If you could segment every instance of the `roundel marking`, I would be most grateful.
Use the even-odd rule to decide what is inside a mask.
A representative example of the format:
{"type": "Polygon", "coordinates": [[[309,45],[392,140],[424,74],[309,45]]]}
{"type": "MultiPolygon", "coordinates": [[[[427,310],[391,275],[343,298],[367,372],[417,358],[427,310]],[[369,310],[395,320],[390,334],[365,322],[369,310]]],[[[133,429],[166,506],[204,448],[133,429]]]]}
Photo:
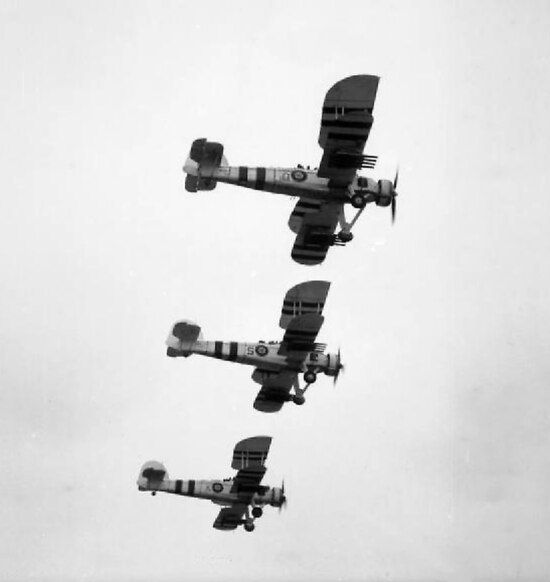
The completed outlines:
{"type": "Polygon", "coordinates": [[[216,493],[221,493],[223,490],[223,485],[220,483],[217,482],[212,485],[212,490],[216,493]]]}
{"type": "Polygon", "coordinates": [[[307,173],[301,170],[295,170],[291,172],[291,175],[294,180],[298,182],[302,182],[306,180],[307,178],[307,173]]]}
{"type": "Polygon", "coordinates": [[[261,344],[256,346],[255,350],[257,354],[258,355],[262,357],[268,354],[268,348],[264,345],[261,344]]]}

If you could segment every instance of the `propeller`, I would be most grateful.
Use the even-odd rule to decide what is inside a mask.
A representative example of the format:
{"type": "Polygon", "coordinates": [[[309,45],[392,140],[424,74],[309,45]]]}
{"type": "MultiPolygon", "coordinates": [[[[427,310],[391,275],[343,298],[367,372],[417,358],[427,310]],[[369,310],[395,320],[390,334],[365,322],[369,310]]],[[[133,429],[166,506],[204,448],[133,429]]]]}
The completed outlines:
{"type": "Polygon", "coordinates": [[[334,387],[336,384],[340,373],[344,371],[344,366],[341,361],[341,359],[340,348],[338,349],[337,358],[336,371],[334,376],[333,383],[334,387]]]}
{"type": "Polygon", "coordinates": [[[392,225],[395,221],[396,215],[396,196],[398,195],[396,191],[397,186],[398,182],[399,172],[399,167],[397,167],[395,176],[393,184],[393,193],[391,201],[391,207],[392,225]]]}
{"type": "Polygon", "coordinates": [[[280,504],[278,508],[280,513],[282,509],[285,506],[286,508],[287,500],[285,493],[285,489],[284,478],[282,481],[281,489],[281,493],[282,495],[280,504]]]}

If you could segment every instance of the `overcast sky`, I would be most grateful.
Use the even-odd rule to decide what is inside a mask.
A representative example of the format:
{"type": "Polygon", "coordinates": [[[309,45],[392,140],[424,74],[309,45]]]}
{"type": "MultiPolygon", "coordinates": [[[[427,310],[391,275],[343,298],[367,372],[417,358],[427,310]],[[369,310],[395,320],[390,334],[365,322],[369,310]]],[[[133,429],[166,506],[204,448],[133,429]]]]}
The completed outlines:
{"type": "Polygon", "coordinates": [[[471,1],[255,2],[29,2],[0,1],[1,100],[0,207],[1,330],[0,459],[5,472],[0,485],[0,579],[12,582],[237,581],[389,581],[544,580],[550,575],[549,217],[550,85],[550,5],[546,2],[471,1]],[[304,268],[289,259],[294,236],[286,226],[293,200],[228,186],[193,195],[184,192],[181,168],[193,139],[203,137],[222,142],[230,164],[271,166],[319,163],[318,131],[323,99],[331,84],[354,73],[381,75],[368,152],[400,160],[398,219],[392,228],[388,208],[366,210],[348,247],[331,249],[323,266],[304,268]],[[328,377],[319,378],[303,407],[287,406],[277,415],[260,414],[251,407],[258,387],[250,379],[251,368],[198,357],[181,360],[166,359],[164,340],[173,321],[185,317],[201,324],[206,339],[254,341],[281,339],[278,321],[284,293],[308,278],[332,281],[319,340],[341,350],[347,368],[335,389],[328,377]],[[229,477],[233,445],[241,438],[265,434],[273,436],[265,483],[277,486],[284,477],[289,502],[282,514],[268,507],[253,534],[213,530],[217,507],[205,501],[139,493],[134,482],[143,461],[163,461],[174,479],[229,477]]]}

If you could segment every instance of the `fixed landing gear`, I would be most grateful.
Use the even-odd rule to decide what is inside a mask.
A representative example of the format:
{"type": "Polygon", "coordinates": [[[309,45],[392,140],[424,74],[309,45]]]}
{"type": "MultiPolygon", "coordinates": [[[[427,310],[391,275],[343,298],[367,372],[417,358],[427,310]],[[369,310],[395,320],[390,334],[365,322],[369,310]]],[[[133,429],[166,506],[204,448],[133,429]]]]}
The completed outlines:
{"type": "Polygon", "coordinates": [[[313,371],[309,370],[304,373],[304,380],[306,384],[304,388],[300,388],[297,377],[294,387],[295,394],[291,397],[293,402],[297,405],[301,406],[305,403],[305,399],[304,395],[309,386],[315,382],[317,378],[317,374],[313,371]]]}
{"type": "Polygon", "coordinates": [[[255,506],[251,508],[248,506],[246,510],[246,516],[241,523],[243,524],[245,531],[250,532],[254,531],[255,527],[254,521],[263,515],[263,510],[260,506],[255,506]]]}
{"type": "Polygon", "coordinates": [[[343,243],[347,243],[352,241],[354,237],[354,235],[350,232],[340,231],[342,232],[338,233],[337,238],[343,243]]]}
{"type": "Polygon", "coordinates": [[[307,384],[311,384],[315,382],[317,378],[317,376],[315,372],[309,370],[304,373],[304,380],[307,384]]]}
{"type": "Polygon", "coordinates": [[[354,194],[351,198],[351,205],[355,208],[360,209],[365,207],[367,202],[366,203],[366,199],[363,195],[359,194],[354,194]]]}

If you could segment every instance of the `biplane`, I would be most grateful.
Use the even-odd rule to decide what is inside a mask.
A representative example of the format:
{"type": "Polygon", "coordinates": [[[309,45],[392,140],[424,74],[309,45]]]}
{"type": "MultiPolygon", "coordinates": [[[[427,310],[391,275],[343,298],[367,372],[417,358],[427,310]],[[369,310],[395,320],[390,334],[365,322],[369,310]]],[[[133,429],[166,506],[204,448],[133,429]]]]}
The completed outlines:
{"type": "Polygon", "coordinates": [[[380,77],[369,75],[355,75],[337,82],[327,93],[324,101],[318,142],[323,151],[319,167],[314,169],[300,165],[290,168],[277,168],[237,166],[229,166],[224,154],[224,145],[201,138],[194,141],[183,169],[186,174],[185,189],[190,192],[212,190],[220,182],[299,198],[288,222],[290,230],[297,235],[290,255],[296,262],[306,265],[314,265],[323,262],[330,246],[344,246],[353,239],[352,229],[367,204],[372,203],[384,207],[391,207],[392,223],[395,218],[398,172],[392,180],[358,175],[358,170],[375,168],[378,156],[366,155],[363,152],[373,124],[373,109],[380,77]],[[344,208],[348,203],[358,211],[348,222],[344,208]]]}
{"type": "Polygon", "coordinates": [[[254,521],[263,515],[263,507],[267,505],[281,508],[287,503],[283,483],[281,487],[271,487],[260,484],[266,471],[265,462],[273,438],[266,436],[256,436],[238,442],[233,452],[232,468],[238,471],[233,478],[217,480],[170,480],[166,469],[162,463],[155,461],[146,462],[141,469],[137,481],[138,489],[156,495],[158,491],[209,500],[216,504],[223,506],[214,522],[213,527],[222,530],[234,530],[241,524],[248,533],[255,529],[254,521]]]}
{"type": "Polygon", "coordinates": [[[285,294],[279,324],[285,331],[282,341],[262,341],[253,343],[214,341],[203,340],[200,326],[187,320],[175,322],[166,341],[168,357],[189,357],[192,353],[243,364],[255,366],[252,376],[253,380],[262,386],[253,404],[255,409],[264,412],[275,412],[280,410],[285,403],[292,400],[295,404],[300,405],[306,401],[304,395],[309,386],[315,382],[318,373],[323,373],[334,378],[335,383],[343,367],[340,353],[325,353],[327,345],[316,342],[316,338],[324,320],[322,313],[329,289],[331,283],[324,281],[309,281],[294,286],[285,294]],[[305,386],[301,387],[299,377],[302,373],[305,386]]]}

